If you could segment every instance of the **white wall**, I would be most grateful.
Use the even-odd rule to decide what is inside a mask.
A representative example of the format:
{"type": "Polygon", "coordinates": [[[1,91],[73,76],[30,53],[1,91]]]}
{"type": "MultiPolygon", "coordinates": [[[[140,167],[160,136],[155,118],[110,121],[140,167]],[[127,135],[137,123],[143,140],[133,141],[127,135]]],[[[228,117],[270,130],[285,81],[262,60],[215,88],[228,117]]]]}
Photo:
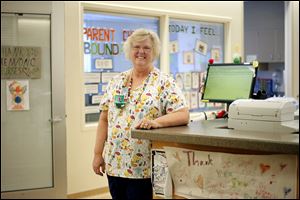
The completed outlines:
{"type": "MultiPolygon", "coordinates": [[[[91,165],[93,156],[93,150],[95,137],[96,127],[92,127],[89,129],[82,128],[82,108],[83,102],[82,98],[83,90],[82,86],[83,80],[82,81],[83,66],[81,66],[81,53],[80,38],[81,29],[80,2],[65,2],[65,57],[66,109],[67,117],[66,121],[67,137],[67,164],[68,186],[68,194],[71,194],[98,188],[107,186],[106,178],[100,178],[93,173],[91,165]]],[[[202,14],[222,16],[232,18],[231,31],[229,35],[231,41],[230,52],[240,51],[241,55],[244,55],[243,49],[243,2],[210,2],[206,1],[198,2],[193,1],[191,2],[186,1],[182,2],[159,1],[149,2],[130,2],[120,1],[108,2],[99,2],[114,5],[134,6],[134,7],[158,9],[163,10],[185,12],[193,14],[202,14]]],[[[293,87],[293,96],[299,93],[299,9],[299,2],[293,2],[294,9],[293,16],[293,25],[294,29],[293,40],[293,87]]],[[[40,4],[40,2],[34,2],[32,6],[29,2],[16,2],[23,12],[33,9],[37,12],[50,12],[44,7],[35,9],[35,5],[40,4]]],[[[1,11],[2,9],[2,1],[1,3],[1,11]]]]}
{"type": "MultiPolygon", "coordinates": [[[[96,176],[93,172],[92,167],[93,151],[95,139],[96,127],[86,128],[82,126],[83,117],[82,112],[83,99],[82,95],[83,93],[82,88],[83,82],[82,77],[83,69],[81,57],[82,53],[80,38],[81,8],[79,2],[66,2],[65,11],[65,42],[66,86],[66,92],[67,132],[67,157],[68,189],[68,194],[72,194],[107,186],[106,178],[96,176]]],[[[98,2],[113,5],[127,6],[144,9],[156,9],[170,11],[186,12],[192,14],[202,14],[227,17],[231,18],[231,31],[228,35],[231,40],[229,51],[238,51],[243,56],[243,2],[210,2],[206,1],[200,2],[169,2],[161,2],[157,1],[153,2],[126,2],[122,1],[116,2],[98,2]]]]}
{"type": "MultiPolygon", "coordinates": [[[[135,2],[129,1],[101,1],[101,3],[107,3],[105,4],[115,5],[130,6],[134,7],[148,9],[146,8],[152,9],[156,9],[169,11],[184,12],[192,14],[197,14],[213,16],[217,16],[228,17],[232,19],[232,24],[230,36],[231,42],[231,47],[230,51],[233,53],[237,52],[244,56],[243,47],[243,20],[244,22],[243,13],[243,1],[235,1],[237,2],[229,1],[226,2],[224,1],[173,1],[175,2],[169,1],[133,1],[135,2]]],[[[230,61],[231,63],[231,56],[230,61]]]]}
{"type": "Polygon", "coordinates": [[[286,64],[285,71],[285,93],[287,96],[291,96],[295,98],[299,101],[299,1],[285,1],[285,66],[286,64]]]}
{"type": "Polygon", "coordinates": [[[292,73],[293,75],[292,80],[293,78],[292,85],[292,96],[296,98],[299,102],[299,1],[294,1],[292,2],[293,12],[293,36],[292,43],[293,45],[292,50],[293,54],[292,73]]]}

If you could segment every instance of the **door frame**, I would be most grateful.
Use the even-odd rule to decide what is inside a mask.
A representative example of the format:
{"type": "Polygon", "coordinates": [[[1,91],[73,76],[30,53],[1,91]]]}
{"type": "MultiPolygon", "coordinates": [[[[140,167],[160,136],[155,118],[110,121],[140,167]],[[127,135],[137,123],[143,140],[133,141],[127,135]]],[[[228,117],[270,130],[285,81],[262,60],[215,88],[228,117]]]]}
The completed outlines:
{"type": "Polygon", "coordinates": [[[284,4],[285,20],[284,18],[285,28],[284,36],[285,44],[285,53],[284,57],[285,67],[284,79],[285,85],[285,96],[292,97],[296,98],[299,101],[299,64],[299,55],[298,57],[299,51],[299,26],[297,21],[294,20],[299,19],[299,2],[291,1],[285,1],[284,4]],[[298,13],[296,10],[298,7],[298,13]],[[298,33],[298,38],[297,36],[298,33]]]}
{"type": "Polygon", "coordinates": [[[6,1],[1,1],[1,11],[6,13],[10,12],[13,13],[36,14],[49,14],[51,22],[50,21],[51,38],[50,51],[51,57],[50,61],[52,73],[51,79],[52,95],[52,113],[53,147],[52,159],[53,167],[53,187],[51,188],[34,189],[18,191],[5,192],[1,192],[1,198],[16,198],[20,199],[27,198],[67,198],[67,171],[66,148],[66,124],[65,117],[66,119],[65,104],[65,82],[64,51],[64,2],[47,1],[41,2],[26,1],[22,2],[6,1]]]}

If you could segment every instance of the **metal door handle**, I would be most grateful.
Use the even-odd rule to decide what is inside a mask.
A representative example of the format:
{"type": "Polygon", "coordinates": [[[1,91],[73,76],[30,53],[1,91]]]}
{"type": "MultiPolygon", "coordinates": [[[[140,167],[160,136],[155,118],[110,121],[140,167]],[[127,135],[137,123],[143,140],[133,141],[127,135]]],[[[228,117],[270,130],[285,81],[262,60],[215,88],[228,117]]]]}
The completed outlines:
{"type": "Polygon", "coordinates": [[[61,122],[63,119],[60,117],[55,117],[50,119],[49,118],[49,122],[54,123],[61,122]]]}

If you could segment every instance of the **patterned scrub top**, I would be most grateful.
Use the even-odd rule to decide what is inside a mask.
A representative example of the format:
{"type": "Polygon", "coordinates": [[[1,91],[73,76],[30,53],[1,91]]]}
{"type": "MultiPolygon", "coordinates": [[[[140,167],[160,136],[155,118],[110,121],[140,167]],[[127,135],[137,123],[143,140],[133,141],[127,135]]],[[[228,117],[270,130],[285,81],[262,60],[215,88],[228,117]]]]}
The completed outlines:
{"type": "Polygon", "coordinates": [[[114,102],[114,96],[121,93],[124,89],[129,76],[130,76],[131,70],[122,73],[114,77],[108,84],[106,92],[101,100],[100,106],[100,110],[108,111],[108,133],[107,142],[105,148],[105,155],[106,171],[108,175],[120,177],[133,178],[150,178],[151,141],[131,138],[131,129],[133,129],[141,119],[146,118],[150,120],[153,120],[168,113],[187,107],[186,101],[182,92],[176,84],[173,78],[168,75],[161,73],[158,69],[154,68],[142,85],[132,90],[124,108],[117,108],[114,102]]]}

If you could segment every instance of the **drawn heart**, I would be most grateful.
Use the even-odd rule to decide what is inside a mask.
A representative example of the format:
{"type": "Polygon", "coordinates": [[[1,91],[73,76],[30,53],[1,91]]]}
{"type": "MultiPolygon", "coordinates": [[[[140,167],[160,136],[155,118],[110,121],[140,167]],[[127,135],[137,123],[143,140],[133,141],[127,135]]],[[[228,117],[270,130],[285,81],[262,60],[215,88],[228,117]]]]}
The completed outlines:
{"type": "Polygon", "coordinates": [[[270,169],[270,166],[262,163],[260,165],[261,173],[265,173],[266,171],[270,169]]]}

